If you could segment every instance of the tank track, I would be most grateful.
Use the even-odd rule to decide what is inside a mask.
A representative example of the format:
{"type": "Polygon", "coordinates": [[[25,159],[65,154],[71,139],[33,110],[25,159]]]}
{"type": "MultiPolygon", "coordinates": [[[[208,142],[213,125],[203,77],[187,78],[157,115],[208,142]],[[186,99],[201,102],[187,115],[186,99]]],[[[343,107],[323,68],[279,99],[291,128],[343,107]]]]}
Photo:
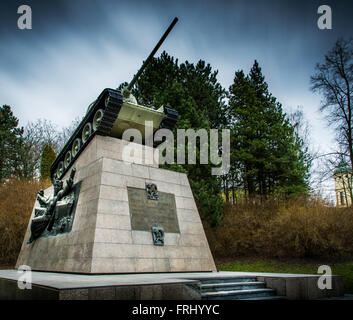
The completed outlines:
{"type": "MultiPolygon", "coordinates": [[[[171,108],[164,106],[164,113],[166,116],[162,121],[159,127],[159,129],[161,129],[165,128],[171,130],[173,129],[178,119],[178,112],[175,110],[171,108]]],[[[164,140],[160,141],[155,141],[155,139],[154,138],[153,147],[155,148],[157,147],[164,142],[164,140]]]]}
{"type": "Polygon", "coordinates": [[[123,98],[122,94],[118,91],[108,89],[109,95],[106,99],[105,103],[106,107],[103,116],[96,133],[104,136],[109,135],[123,103],[123,98]]]}
{"type": "Polygon", "coordinates": [[[91,107],[77,128],[63,148],[52,165],[50,171],[50,179],[53,183],[55,179],[61,179],[88,144],[96,134],[105,136],[109,135],[123,103],[123,97],[120,91],[108,88],[105,88],[91,107]],[[87,123],[93,123],[93,119],[96,113],[99,109],[103,109],[103,116],[96,130],[93,130],[85,142],[82,141],[82,131],[87,123]],[[65,167],[65,157],[68,152],[72,150],[73,143],[79,137],[81,142],[80,147],[75,156],[71,156],[70,164],[65,167]],[[59,176],[55,177],[55,172],[61,161],[63,165],[62,173],[59,176]]]}

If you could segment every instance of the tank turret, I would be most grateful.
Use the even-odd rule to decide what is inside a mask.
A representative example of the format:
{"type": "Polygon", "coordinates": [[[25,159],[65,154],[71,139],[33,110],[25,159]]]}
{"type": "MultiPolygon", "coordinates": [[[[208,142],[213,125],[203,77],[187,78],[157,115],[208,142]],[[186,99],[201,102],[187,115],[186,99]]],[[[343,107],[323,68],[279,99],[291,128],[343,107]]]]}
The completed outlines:
{"type": "Polygon", "coordinates": [[[136,98],[131,94],[131,90],[142,73],[172,29],[179,19],[174,17],[174,19],[157,44],[129,84],[121,90],[107,88],[103,90],[96,100],[90,104],[84,117],[55,160],[50,170],[50,178],[52,182],[56,179],[61,179],[91,140],[96,134],[106,136],[121,138],[123,133],[126,129],[133,128],[139,129],[142,135],[143,141],[149,137],[144,136],[145,132],[144,128],[145,121],[149,121],[153,122],[153,133],[160,128],[173,129],[178,118],[177,111],[165,106],[155,110],[138,104],[136,98]]]}

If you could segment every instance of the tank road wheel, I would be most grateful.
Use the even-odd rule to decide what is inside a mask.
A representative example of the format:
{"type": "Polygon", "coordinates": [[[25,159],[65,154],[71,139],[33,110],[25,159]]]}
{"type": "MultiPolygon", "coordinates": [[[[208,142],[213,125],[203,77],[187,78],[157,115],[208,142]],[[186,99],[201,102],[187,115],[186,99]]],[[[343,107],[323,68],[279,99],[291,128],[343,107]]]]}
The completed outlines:
{"type": "Polygon", "coordinates": [[[81,145],[81,140],[80,138],[76,138],[72,146],[72,148],[71,153],[73,158],[75,157],[80,149],[81,145]]]}
{"type": "Polygon", "coordinates": [[[57,179],[60,179],[63,173],[64,169],[64,164],[62,160],[61,162],[59,162],[56,172],[57,179]]]}
{"type": "Polygon", "coordinates": [[[103,117],[104,112],[103,109],[98,109],[100,110],[97,110],[94,116],[93,121],[93,131],[96,131],[103,117]]]}
{"type": "Polygon", "coordinates": [[[107,107],[109,103],[109,97],[110,97],[108,93],[105,98],[104,103],[105,107],[107,107]]]}
{"type": "Polygon", "coordinates": [[[68,151],[65,156],[64,161],[64,166],[66,170],[69,166],[71,162],[72,158],[71,151],[68,151]]]}
{"type": "Polygon", "coordinates": [[[82,142],[85,143],[88,139],[90,136],[92,132],[92,127],[91,123],[87,122],[89,123],[86,123],[83,129],[82,134],[82,142]]]}

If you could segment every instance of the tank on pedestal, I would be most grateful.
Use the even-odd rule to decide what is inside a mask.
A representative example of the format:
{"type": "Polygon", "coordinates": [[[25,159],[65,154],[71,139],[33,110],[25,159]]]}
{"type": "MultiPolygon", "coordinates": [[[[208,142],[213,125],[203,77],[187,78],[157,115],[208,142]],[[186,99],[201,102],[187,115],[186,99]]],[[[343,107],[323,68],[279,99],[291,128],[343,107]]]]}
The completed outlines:
{"type": "Polygon", "coordinates": [[[98,97],[88,108],[85,116],[65,145],[57,157],[50,169],[50,178],[52,182],[62,178],[72,165],[78,158],[81,153],[95,135],[112,136],[110,137],[122,138],[123,133],[126,129],[133,128],[140,130],[143,141],[150,137],[145,137],[145,121],[151,121],[153,124],[153,133],[160,128],[165,128],[172,129],[177,121],[178,117],[177,111],[163,105],[158,111],[138,104],[136,98],[131,94],[131,90],[136,82],[163,42],[179,19],[175,18],[132,80],[129,85],[120,90],[108,88],[104,89],[98,97]]]}

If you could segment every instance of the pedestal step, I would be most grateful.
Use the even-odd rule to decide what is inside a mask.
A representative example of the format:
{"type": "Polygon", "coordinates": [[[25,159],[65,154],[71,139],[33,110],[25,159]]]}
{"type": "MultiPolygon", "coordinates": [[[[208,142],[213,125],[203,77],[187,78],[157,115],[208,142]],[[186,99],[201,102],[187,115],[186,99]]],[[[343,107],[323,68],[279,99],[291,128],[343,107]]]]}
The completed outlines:
{"type": "Polygon", "coordinates": [[[264,282],[257,281],[256,278],[244,277],[240,277],[238,278],[201,280],[202,300],[232,300],[236,299],[249,300],[259,300],[282,299],[286,299],[286,297],[282,297],[276,296],[276,290],[267,288],[264,282]]]}

